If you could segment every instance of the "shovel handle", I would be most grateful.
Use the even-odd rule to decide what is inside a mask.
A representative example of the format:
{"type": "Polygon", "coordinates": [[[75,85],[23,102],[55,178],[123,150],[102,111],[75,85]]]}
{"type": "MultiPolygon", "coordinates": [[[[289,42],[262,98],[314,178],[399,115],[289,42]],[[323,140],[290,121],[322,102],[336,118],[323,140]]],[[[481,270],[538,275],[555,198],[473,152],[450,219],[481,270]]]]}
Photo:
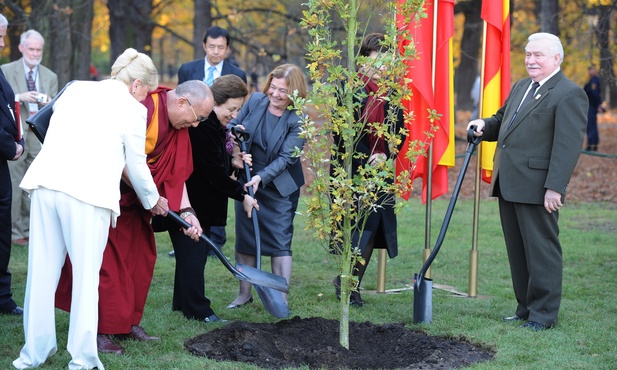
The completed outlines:
{"type": "MultiPolygon", "coordinates": [[[[255,236],[256,248],[256,268],[260,270],[261,260],[260,232],[258,218],[256,209],[253,208],[251,218],[252,218],[255,236]]],[[[232,127],[232,132],[238,141],[242,152],[247,152],[247,146],[246,142],[250,137],[249,132],[240,129],[236,127],[232,127]]],[[[248,182],[251,178],[250,169],[248,164],[244,162],[244,166],[245,176],[248,182]]],[[[255,198],[253,187],[249,186],[247,190],[249,195],[253,198],[255,198]]]]}
{"type": "MultiPolygon", "coordinates": [[[[206,235],[202,233],[199,238],[204,241],[214,252],[227,269],[231,272],[238,278],[242,280],[248,280],[248,277],[244,274],[236,269],[227,259],[220,250],[206,235]]],[[[169,210],[167,217],[171,218],[172,220],[185,229],[192,227],[188,222],[181,218],[178,214],[173,211],[169,210]]]]}
{"type": "Polygon", "coordinates": [[[472,155],[476,146],[482,141],[482,136],[475,136],[474,133],[477,126],[473,125],[468,129],[467,139],[469,143],[467,147],[466,154],[451,197],[436,243],[434,248],[422,267],[414,282],[415,288],[420,289],[420,285],[426,272],[432,263],[440,249],[444,241],[449,224],[465,175],[467,169],[472,155]]]}

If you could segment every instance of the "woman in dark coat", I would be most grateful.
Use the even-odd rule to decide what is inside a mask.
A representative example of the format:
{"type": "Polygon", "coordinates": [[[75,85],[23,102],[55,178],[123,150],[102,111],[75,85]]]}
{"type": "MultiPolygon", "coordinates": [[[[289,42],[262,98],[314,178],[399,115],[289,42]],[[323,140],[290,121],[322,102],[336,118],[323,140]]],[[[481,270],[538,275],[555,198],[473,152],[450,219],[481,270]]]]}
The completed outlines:
{"type": "MultiPolygon", "coordinates": [[[[363,230],[356,229],[353,234],[352,247],[360,250],[364,263],[356,263],[353,274],[358,278],[358,289],[375,247],[387,249],[389,257],[394,259],[398,254],[397,229],[397,222],[394,210],[395,198],[393,194],[381,193],[377,201],[379,205],[366,216],[363,230]]],[[[359,72],[360,77],[365,83],[366,96],[362,101],[355,118],[357,121],[361,120],[367,123],[384,122],[389,126],[389,130],[398,133],[404,125],[402,110],[398,111],[397,120],[393,122],[387,120],[389,105],[383,97],[378,95],[378,87],[377,82],[381,77],[382,70],[369,66],[362,66],[359,72]]],[[[356,175],[360,167],[375,166],[393,157],[388,145],[383,136],[379,136],[372,130],[367,125],[356,145],[355,152],[365,154],[361,156],[353,156],[352,167],[352,176],[356,175]]],[[[360,49],[360,55],[365,57],[376,58],[382,50],[383,46],[384,35],[379,33],[367,34],[360,49]]],[[[349,304],[363,307],[364,303],[358,291],[352,291],[349,304]]],[[[334,137],[335,150],[342,155],[345,151],[339,137],[334,137]]],[[[340,275],[334,282],[337,296],[340,300],[340,275]]]]}
{"type": "MultiPolygon", "coordinates": [[[[189,135],[191,140],[194,169],[186,183],[189,199],[199,220],[206,236],[210,237],[210,226],[226,226],[228,203],[228,197],[241,202],[244,211],[250,214],[251,209],[256,205],[256,201],[248,195],[241,184],[230,177],[233,171],[231,156],[232,150],[228,145],[226,125],[238,114],[248,92],[245,84],[237,75],[225,75],[216,79],[211,88],[214,99],[214,107],[209,117],[198,126],[189,128],[189,135]]],[[[175,248],[176,268],[172,308],[183,312],[186,317],[199,319],[207,322],[220,320],[210,307],[210,300],[204,295],[204,273],[209,247],[201,240],[199,246],[190,245],[186,248],[175,248]]],[[[243,167],[242,158],[250,164],[250,155],[245,156],[241,153],[237,153],[234,163],[239,167],[243,167]]]]}

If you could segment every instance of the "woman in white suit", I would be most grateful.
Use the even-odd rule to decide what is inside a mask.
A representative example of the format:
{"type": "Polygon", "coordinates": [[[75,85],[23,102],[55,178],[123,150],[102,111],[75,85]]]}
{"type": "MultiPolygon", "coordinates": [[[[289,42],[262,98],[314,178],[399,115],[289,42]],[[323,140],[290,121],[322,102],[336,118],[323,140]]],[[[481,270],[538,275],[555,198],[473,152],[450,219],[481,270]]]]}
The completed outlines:
{"type": "Polygon", "coordinates": [[[157,72],[151,58],[133,49],[127,49],[114,63],[110,79],[98,82],[78,81],[67,87],[54,106],[54,111],[42,150],[26,173],[20,187],[29,193],[31,198],[30,241],[24,312],[25,344],[13,365],[19,369],[37,367],[57,351],[55,327],[54,296],[60,275],[67,253],[73,263],[73,293],[67,348],[72,357],[68,369],[104,369],[97,352],[98,298],[99,272],[110,225],[114,226],[119,213],[120,180],[124,170],[144,207],[154,214],[167,215],[167,199],[160,197],[146,163],[145,144],[146,108],[138,102],[159,85],[157,72]]]}

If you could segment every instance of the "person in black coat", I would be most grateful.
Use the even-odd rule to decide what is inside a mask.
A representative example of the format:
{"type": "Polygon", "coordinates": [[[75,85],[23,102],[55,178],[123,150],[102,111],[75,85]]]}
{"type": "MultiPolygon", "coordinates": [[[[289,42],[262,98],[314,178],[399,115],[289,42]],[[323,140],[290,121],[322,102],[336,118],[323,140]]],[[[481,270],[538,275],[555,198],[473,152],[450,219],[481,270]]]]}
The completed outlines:
{"type": "MultiPolygon", "coordinates": [[[[393,123],[387,119],[390,108],[386,99],[379,95],[377,82],[381,77],[382,70],[366,65],[360,68],[359,73],[360,77],[365,83],[366,96],[362,100],[355,116],[356,121],[365,121],[366,125],[354,149],[356,153],[363,153],[362,157],[354,154],[352,164],[352,176],[356,175],[361,167],[372,166],[377,166],[393,156],[385,139],[379,136],[368,127],[368,123],[383,122],[387,124],[389,130],[398,133],[404,125],[403,110],[398,110],[396,119],[393,123]]],[[[389,257],[394,259],[398,254],[397,229],[397,222],[394,210],[395,200],[394,194],[382,192],[377,202],[379,206],[372,210],[359,223],[363,228],[354,228],[352,246],[359,249],[364,263],[357,262],[352,273],[358,278],[357,288],[359,289],[363,276],[375,248],[387,249],[389,257]]],[[[384,34],[379,33],[366,34],[360,49],[360,56],[372,58],[377,58],[383,47],[384,34]]],[[[341,161],[340,156],[346,152],[339,136],[334,137],[335,161],[341,161]]],[[[350,304],[356,306],[363,306],[364,302],[358,290],[351,292],[350,304]]],[[[340,275],[334,281],[337,298],[340,298],[340,275]]],[[[337,253],[335,246],[333,252],[337,253]]]]}
{"type": "MultiPolygon", "coordinates": [[[[22,155],[25,143],[21,133],[21,129],[16,121],[14,92],[1,71],[0,72],[0,313],[21,315],[24,311],[12,300],[11,283],[11,274],[8,268],[11,249],[11,212],[12,190],[11,179],[7,162],[16,160],[22,155]]],[[[0,13],[0,52],[4,46],[4,39],[8,25],[7,19],[0,13]]]]}
{"type": "Polygon", "coordinates": [[[601,82],[599,77],[597,75],[597,70],[594,64],[588,67],[589,81],[584,85],[584,89],[587,95],[589,101],[587,131],[587,142],[586,151],[598,151],[599,135],[597,124],[597,114],[603,111],[602,104],[601,82]]]}
{"type": "MultiPolygon", "coordinates": [[[[208,118],[198,126],[189,128],[193,159],[193,172],[186,182],[189,200],[198,218],[206,236],[210,237],[210,229],[214,226],[226,226],[229,197],[243,203],[244,209],[250,217],[252,208],[257,206],[256,201],[246,192],[241,184],[230,177],[234,169],[231,159],[232,148],[228,146],[226,125],[237,115],[248,93],[246,85],[237,75],[226,75],[216,79],[211,87],[215,103],[212,111],[208,118]]],[[[210,300],[204,295],[204,273],[209,247],[205,242],[199,241],[200,245],[188,244],[174,247],[176,251],[176,277],[174,287],[173,310],[181,310],[186,317],[197,318],[203,320],[215,321],[219,319],[210,307],[210,300]]],[[[243,160],[250,165],[251,156],[237,153],[234,158],[237,169],[243,167],[243,160]]]]}
{"type": "MultiPolygon", "coordinates": [[[[229,75],[235,75],[241,78],[244,83],[248,83],[245,71],[240,68],[229,60],[225,60],[230,53],[231,49],[230,43],[231,39],[229,32],[225,29],[218,26],[211,26],[205,33],[203,39],[203,47],[206,54],[204,58],[182,64],[178,71],[178,84],[190,80],[202,80],[211,87],[215,80],[222,76],[229,75]]],[[[225,227],[213,226],[210,230],[212,240],[218,247],[222,248],[227,239],[225,227]]],[[[170,251],[170,256],[174,256],[174,251],[170,251]]]]}

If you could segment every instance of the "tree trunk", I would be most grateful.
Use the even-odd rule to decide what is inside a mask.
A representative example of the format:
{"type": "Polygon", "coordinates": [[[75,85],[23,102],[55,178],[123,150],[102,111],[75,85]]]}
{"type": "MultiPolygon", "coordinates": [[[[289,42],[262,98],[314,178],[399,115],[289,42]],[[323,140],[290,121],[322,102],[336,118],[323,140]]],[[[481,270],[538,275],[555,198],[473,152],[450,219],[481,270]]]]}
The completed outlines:
{"type": "Polygon", "coordinates": [[[57,74],[58,80],[60,86],[70,80],[72,76],[73,64],[73,44],[71,28],[71,0],[58,0],[55,7],[50,8],[49,19],[49,29],[52,30],[47,37],[46,48],[46,52],[49,53],[50,59],[49,68],[57,74]]]}
{"type": "Polygon", "coordinates": [[[203,36],[206,31],[212,24],[212,18],[211,11],[212,5],[210,0],[194,0],[193,40],[194,48],[194,59],[200,59],[205,57],[205,51],[203,48],[203,36]]]}
{"type": "Polygon", "coordinates": [[[541,31],[553,34],[559,36],[559,30],[558,26],[559,16],[559,9],[558,0],[542,0],[541,5],[541,31]]]}
{"type": "Polygon", "coordinates": [[[466,110],[473,110],[473,100],[471,96],[471,91],[475,79],[478,74],[480,69],[478,65],[481,42],[483,23],[481,17],[481,0],[470,0],[472,1],[461,2],[455,6],[455,14],[461,12],[465,15],[465,19],[461,44],[460,63],[455,74],[454,81],[457,109],[466,110]]]}
{"type": "Polygon", "coordinates": [[[617,107],[617,87],[615,81],[615,74],[613,68],[613,57],[610,48],[610,31],[611,33],[610,21],[612,13],[612,6],[600,6],[598,13],[599,17],[597,27],[595,27],[596,36],[600,50],[600,76],[605,87],[603,92],[603,97],[606,97],[608,91],[608,102],[611,108],[617,107]]]}
{"type": "Polygon", "coordinates": [[[109,10],[110,22],[110,28],[109,32],[111,47],[111,63],[129,47],[148,54],[151,52],[152,36],[152,32],[154,24],[150,18],[153,9],[152,0],[134,0],[130,1],[120,0],[108,0],[107,5],[109,10]]]}
{"type": "MultiPolygon", "coordinates": [[[[7,30],[8,42],[10,45],[10,60],[13,61],[22,57],[22,55],[18,48],[20,41],[20,35],[29,28],[33,28],[45,35],[42,31],[31,25],[26,23],[30,20],[24,10],[26,5],[27,0],[20,0],[12,2],[7,2],[6,6],[10,9],[14,17],[10,17],[6,14],[4,14],[9,22],[9,26],[7,30]]],[[[36,9],[35,5],[36,1],[33,1],[31,14],[36,14],[36,9]]]]}
{"type": "MultiPolygon", "coordinates": [[[[71,16],[71,38],[73,46],[73,70],[70,79],[89,80],[91,60],[91,37],[92,25],[94,14],[94,8],[93,1],[87,0],[73,0],[73,13],[71,16]]],[[[63,86],[66,81],[59,79],[60,86],[63,86]]]]}
{"type": "Polygon", "coordinates": [[[127,35],[127,31],[129,20],[129,15],[127,9],[130,5],[129,2],[122,0],[108,0],[107,5],[109,10],[110,24],[109,34],[110,40],[110,55],[111,65],[116,59],[125,49],[125,45],[124,40],[127,35]]]}

